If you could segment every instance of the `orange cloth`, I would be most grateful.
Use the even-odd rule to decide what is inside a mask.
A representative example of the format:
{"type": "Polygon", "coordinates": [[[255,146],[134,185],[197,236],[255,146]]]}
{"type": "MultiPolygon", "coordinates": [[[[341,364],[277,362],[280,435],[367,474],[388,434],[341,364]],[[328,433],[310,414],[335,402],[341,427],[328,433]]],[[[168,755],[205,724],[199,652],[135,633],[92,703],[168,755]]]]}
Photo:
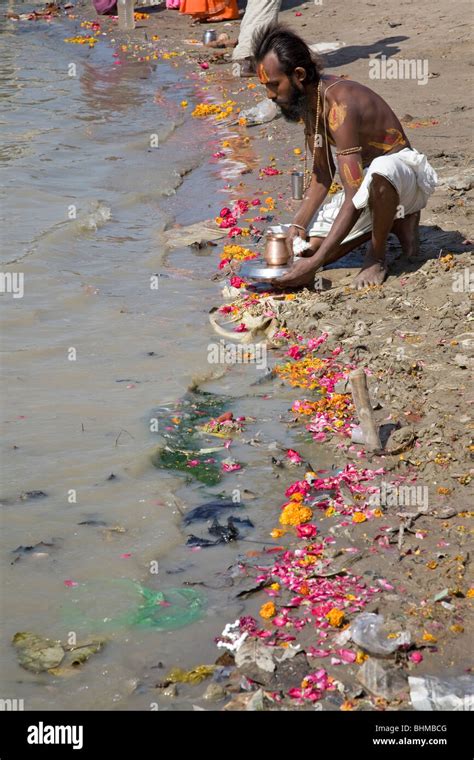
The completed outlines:
{"type": "Polygon", "coordinates": [[[191,15],[195,18],[213,21],[235,20],[239,18],[239,13],[237,4],[237,0],[181,0],[179,11],[181,13],[191,15]]]}

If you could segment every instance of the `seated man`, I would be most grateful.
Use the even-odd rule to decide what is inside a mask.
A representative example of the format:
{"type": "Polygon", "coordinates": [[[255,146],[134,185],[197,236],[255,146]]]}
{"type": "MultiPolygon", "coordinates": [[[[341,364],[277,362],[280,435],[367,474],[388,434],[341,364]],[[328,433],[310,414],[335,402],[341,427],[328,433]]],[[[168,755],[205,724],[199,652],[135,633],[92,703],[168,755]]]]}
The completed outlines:
{"type": "Polygon", "coordinates": [[[387,274],[385,258],[387,237],[391,231],[398,237],[405,255],[409,258],[417,253],[420,211],[436,187],[437,177],[425,156],[413,150],[396,115],[382,98],[364,85],[340,77],[321,74],[321,67],[304,41],[292,31],[279,24],[270,24],[256,32],[251,42],[259,79],[266,87],[268,97],[277,103],[288,121],[304,121],[306,142],[313,157],[304,198],[289,230],[290,247],[295,237],[309,238],[311,247],[302,258],[294,262],[289,273],[275,280],[274,284],[283,287],[296,287],[314,284],[314,273],[320,268],[337,260],[364,242],[370,241],[362,268],[353,283],[356,288],[382,284],[387,274]],[[343,189],[322,206],[334,178],[336,163],[343,189]]]}

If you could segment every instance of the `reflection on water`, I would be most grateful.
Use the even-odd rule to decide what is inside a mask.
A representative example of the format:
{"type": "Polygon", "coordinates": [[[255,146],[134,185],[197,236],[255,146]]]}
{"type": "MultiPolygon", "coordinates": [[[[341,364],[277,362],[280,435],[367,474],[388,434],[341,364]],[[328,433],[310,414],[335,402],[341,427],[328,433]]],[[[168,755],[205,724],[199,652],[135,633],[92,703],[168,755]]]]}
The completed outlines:
{"type": "MultiPolygon", "coordinates": [[[[150,563],[184,542],[172,495],[181,481],[174,473],[155,470],[150,461],[155,442],[146,417],[152,408],[182,396],[194,372],[207,372],[207,301],[211,300],[215,285],[204,279],[191,281],[172,276],[160,278],[159,291],[150,289],[150,276],[161,269],[160,231],[178,210],[172,203],[164,213],[159,202],[181,184],[180,174],[199,161],[205,126],[193,125],[195,155],[179,125],[183,118],[178,100],[192,93],[182,81],[178,92],[176,70],[164,64],[115,63],[105,40],[93,50],[64,44],[63,38],[72,34],[70,22],[37,23],[2,21],[0,84],[5,135],[0,159],[4,177],[2,270],[24,273],[24,298],[14,300],[8,292],[1,297],[4,400],[2,406],[3,522],[1,559],[4,643],[17,631],[30,630],[55,638],[68,635],[61,612],[73,583],[130,578],[154,588],[180,584],[166,575],[150,578],[150,563]],[[44,541],[44,551],[12,554],[20,546],[34,546],[44,541]],[[160,148],[150,148],[150,133],[160,134],[160,148]],[[44,498],[20,497],[21,493],[44,491],[44,498]],[[67,76],[71,59],[77,64],[77,77],[67,76]]],[[[19,668],[12,647],[2,648],[3,691],[25,698],[25,709],[136,708],[135,681],[155,658],[158,640],[162,657],[174,665],[196,635],[190,627],[173,634],[122,629],[91,666],[76,674],[74,686],[58,677],[37,677],[19,668]]],[[[204,659],[211,653],[216,622],[212,615],[201,624],[204,659]]],[[[184,266],[205,274],[210,264],[187,251],[184,266]]],[[[213,177],[204,176],[213,199],[213,177]]],[[[194,181],[190,174],[182,191],[194,181]]]]}
{"type": "Polygon", "coordinates": [[[143,106],[144,102],[150,98],[143,87],[137,87],[137,79],[144,80],[150,79],[157,67],[146,63],[135,62],[132,69],[120,66],[102,66],[84,62],[80,77],[81,91],[83,99],[92,112],[98,114],[107,120],[116,114],[120,114],[143,106]]]}
{"type": "MultiPolygon", "coordinates": [[[[215,138],[201,122],[192,122],[192,146],[178,101],[193,97],[193,89],[175,68],[123,62],[117,67],[106,41],[89,50],[63,44],[73,25],[30,23],[3,22],[3,56],[0,81],[6,136],[2,165],[6,193],[2,206],[4,271],[24,273],[24,298],[14,299],[8,293],[1,296],[3,400],[2,410],[3,520],[1,560],[4,644],[18,631],[28,630],[63,641],[71,633],[65,613],[81,584],[102,584],[103,593],[119,579],[132,579],[153,592],[193,584],[207,599],[202,620],[173,632],[124,626],[112,631],[106,647],[70,679],[21,670],[9,645],[2,648],[3,693],[25,699],[25,709],[148,709],[156,699],[156,665],[190,667],[215,660],[214,636],[240,613],[253,614],[252,603],[236,600],[227,570],[263,545],[259,538],[245,537],[240,541],[195,552],[185,546],[187,533],[182,520],[183,510],[237,489],[260,497],[241,506],[266,540],[274,521],[275,481],[267,449],[236,444],[235,456],[246,468],[226,475],[216,486],[197,481],[184,485],[183,474],[151,466],[158,440],[149,423],[153,410],[181,399],[193,377],[208,375],[209,309],[218,296],[209,276],[215,266],[215,253],[189,249],[173,252],[164,266],[161,232],[168,222],[190,223],[214,216],[222,204],[221,179],[212,165],[199,163],[215,150],[215,138]],[[71,56],[77,64],[77,77],[67,77],[71,56]],[[150,148],[150,134],[159,134],[159,149],[150,148]],[[150,288],[150,276],[160,273],[158,290],[150,288]],[[25,553],[14,549],[39,545],[40,549],[25,553]]],[[[275,422],[291,403],[290,399],[273,400],[269,392],[262,399],[249,384],[256,379],[254,366],[234,366],[211,390],[229,397],[229,408],[247,417],[258,416],[258,428],[270,442],[280,434],[275,422]]],[[[194,697],[191,685],[176,702],[160,705],[160,709],[191,708],[194,697]]],[[[115,608],[109,594],[106,609],[115,608]]]]}

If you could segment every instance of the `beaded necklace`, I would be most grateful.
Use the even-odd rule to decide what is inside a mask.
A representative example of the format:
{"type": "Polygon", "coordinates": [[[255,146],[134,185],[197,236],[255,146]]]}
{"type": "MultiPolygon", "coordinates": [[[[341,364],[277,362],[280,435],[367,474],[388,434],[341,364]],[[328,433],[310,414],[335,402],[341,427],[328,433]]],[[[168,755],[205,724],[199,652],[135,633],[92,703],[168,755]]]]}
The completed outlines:
{"type": "Polygon", "coordinates": [[[305,193],[309,187],[311,180],[316,154],[318,132],[319,128],[320,109],[321,103],[321,97],[322,81],[320,80],[318,84],[317,91],[315,130],[314,139],[311,170],[309,172],[307,167],[308,139],[308,133],[307,124],[309,121],[309,117],[305,126],[305,145],[304,168],[304,189],[303,193],[305,193]]]}

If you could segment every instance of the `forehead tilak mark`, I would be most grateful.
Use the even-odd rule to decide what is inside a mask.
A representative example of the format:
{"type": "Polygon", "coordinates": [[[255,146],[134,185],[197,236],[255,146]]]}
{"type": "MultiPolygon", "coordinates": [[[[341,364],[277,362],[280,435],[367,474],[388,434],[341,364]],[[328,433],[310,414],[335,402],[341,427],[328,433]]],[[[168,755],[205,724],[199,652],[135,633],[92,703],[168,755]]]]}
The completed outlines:
{"type": "Polygon", "coordinates": [[[258,72],[259,78],[262,84],[266,84],[269,83],[270,79],[265,68],[263,64],[261,63],[258,68],[258,72]]]}

